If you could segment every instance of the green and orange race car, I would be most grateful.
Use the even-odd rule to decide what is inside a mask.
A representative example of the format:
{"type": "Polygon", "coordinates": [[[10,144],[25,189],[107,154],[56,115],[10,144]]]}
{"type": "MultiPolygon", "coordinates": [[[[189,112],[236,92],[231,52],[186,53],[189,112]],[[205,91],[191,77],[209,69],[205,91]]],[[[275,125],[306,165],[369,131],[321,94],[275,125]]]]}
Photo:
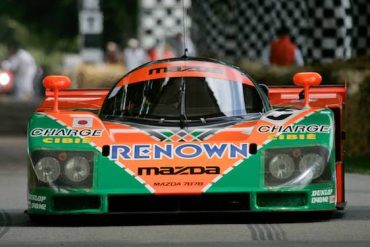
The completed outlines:
{"type": "Polygon", "coordinates": [[[346,96],[346,88],[342,86],[320,86],[321,75],[311,72],[299,73],[294,76],[294,81],[297,86],[264,88],[257,84],[241,69],[216,60],[184,57],[147,63],[128,73],[109,90],[89,90],[67,89],[70,85],[69,78],[62,76],[47,76],[44,80],[47,96],[35,113],[31,116],[28,127],[29,174],[28,179],[28,214],[32,216],[55,215],[160,212],[271,212],[320,211],[331,212],[345,207],[344,188],[342,111],[346,96]]]}

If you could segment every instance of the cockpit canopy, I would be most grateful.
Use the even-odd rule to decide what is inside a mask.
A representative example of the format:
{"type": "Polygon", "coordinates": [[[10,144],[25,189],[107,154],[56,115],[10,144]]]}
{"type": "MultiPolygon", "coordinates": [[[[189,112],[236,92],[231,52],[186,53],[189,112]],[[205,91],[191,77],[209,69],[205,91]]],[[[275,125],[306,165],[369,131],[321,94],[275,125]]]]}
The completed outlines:
{"type": "Polygon", "coordinates": [[[262,93],[250,79],[242,72],[232,67],[217,62],[178,59],[170,61],[155,62],[139,68],[131,72],[120,80],[107,96],[100,113],[102,119],[129,120],[134,119],[172,121],[193,121],[218,117],[238,117],[253,113],[262,113],[266,107],[262,93]]]}

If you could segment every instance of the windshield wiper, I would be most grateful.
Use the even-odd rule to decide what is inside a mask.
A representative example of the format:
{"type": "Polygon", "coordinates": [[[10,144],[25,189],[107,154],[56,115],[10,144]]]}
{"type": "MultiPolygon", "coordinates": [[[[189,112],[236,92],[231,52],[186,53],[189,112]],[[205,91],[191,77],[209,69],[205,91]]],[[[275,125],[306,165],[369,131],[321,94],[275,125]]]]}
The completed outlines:
{"type": "Polygon", "coordinates": [[[180,120],[180,127],[182,130],[185,126],[186,120],[187,120],[185,108],[185,96],[186,86],[185,81],[183,77],[181,77],[180,94],[179,93],[180,111],[180,116],[179,114],[180,120]]]}
{"type": "Polygon", "coordinates": [[[227,120],[250,120],[259,118],[263,115],[260,113],[251,113],[247,114],[238,115],[230,116],[226,116],[208,117],[203,117],[199,119],[204,123],[208,121],[212,121],[227,120]]]}
{"type": "Polygon", "coordinates": [[[134,116],[128,116],[110,115],[106,115],[105,118],[108,119],[123,121],[137,121],[135,122],[142,121],[147,121],[158,122],[162,120],[160,119],[153,118],[149,118],[134,116]]]}
{"type": "Polygon", "coordinates": [[[105,115],[104,118],[105,116],[104,120],[124,121],[135,122],[152,122],[161,124],[166,123],[170,123],[172,124],[179,123],[179,121],[178,119],[174,119],[156,118],[151,118],[135,116],[128,116],[110,115],[105,115]]]}

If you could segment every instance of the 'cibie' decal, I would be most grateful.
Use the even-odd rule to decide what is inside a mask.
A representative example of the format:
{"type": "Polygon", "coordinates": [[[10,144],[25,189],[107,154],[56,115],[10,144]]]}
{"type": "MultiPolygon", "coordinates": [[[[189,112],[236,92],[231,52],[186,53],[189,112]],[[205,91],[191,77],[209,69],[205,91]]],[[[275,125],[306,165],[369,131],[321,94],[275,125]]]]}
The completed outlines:
{"type": "Polygon", "coordinates": [[[248,154],[248,143],[233,144],[231,143],[215,144],[205,143],[197,144],[193,143],[177,144],[169,143],[167,144],[147,144],[125,145],[124,144],[111,146],[110,159],[115,160],[122,158],[126,160],[157,160],[165,158],[170,159],[195,159],[205,154],[209,159],[216,158],[220,159],[226,157],[229,159],[240,159],[247,158],[248,154]]]}

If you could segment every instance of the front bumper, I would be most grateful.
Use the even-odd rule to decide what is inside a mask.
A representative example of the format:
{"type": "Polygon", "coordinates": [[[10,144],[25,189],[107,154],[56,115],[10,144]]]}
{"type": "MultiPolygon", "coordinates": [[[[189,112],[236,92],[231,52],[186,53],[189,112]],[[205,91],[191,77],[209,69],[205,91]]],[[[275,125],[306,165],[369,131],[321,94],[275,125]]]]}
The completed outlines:
{"type": "Polygon", "coordinates": [[[53,215],[74,214],[98,214],[121,213],[172,213],[195,212],[294,212],[336,210],[336,203],[335,190],[328,185],[310,185],[302,190],[292,189],[293,188],[277,191],[262,191],[226,193],[206,193],[198,195],[164,195],[142,194],[122,194],[100,193],[100,194],[85,192],[53,192],[48,188],[42,188],[36,189],[30,192],[28,198],[28,214],[35,214],[53,215]]]}

